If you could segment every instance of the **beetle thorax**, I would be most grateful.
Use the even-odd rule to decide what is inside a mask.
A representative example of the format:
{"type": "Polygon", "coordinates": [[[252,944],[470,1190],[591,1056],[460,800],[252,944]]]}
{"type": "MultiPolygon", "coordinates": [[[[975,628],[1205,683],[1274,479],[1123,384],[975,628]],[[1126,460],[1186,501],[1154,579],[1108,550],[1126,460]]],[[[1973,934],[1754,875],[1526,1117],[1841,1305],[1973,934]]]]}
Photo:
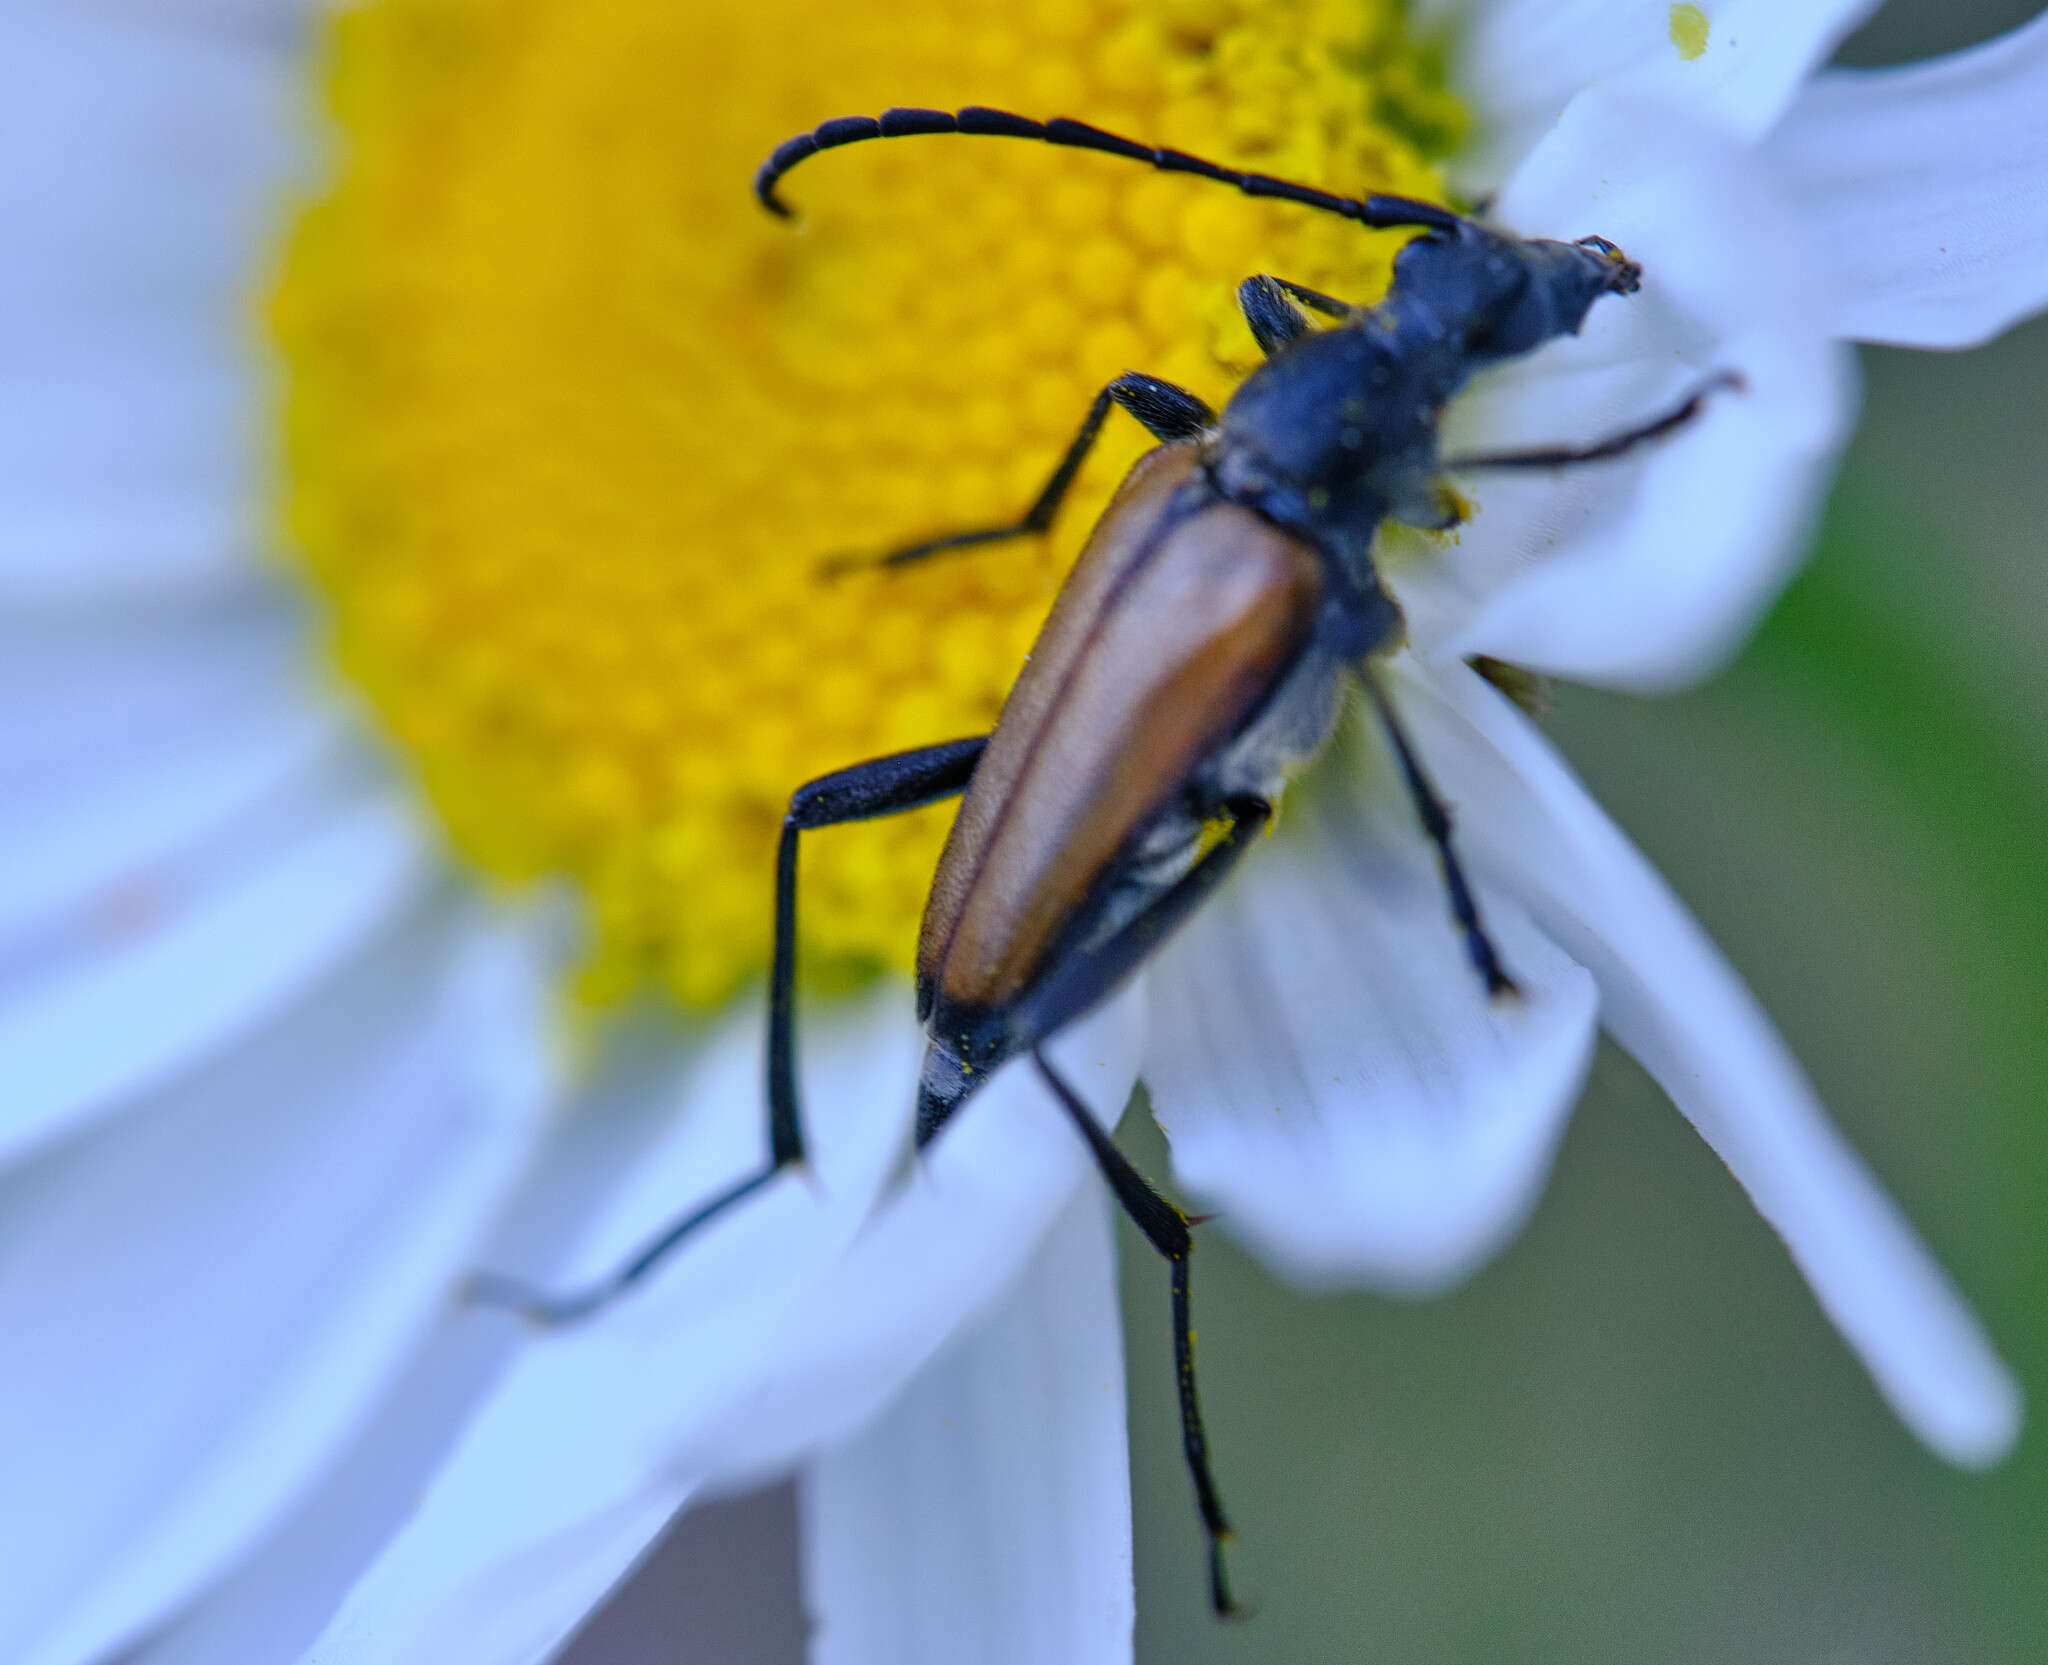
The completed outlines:
{"type": "Polygon", "coordinates": [[[1256,505],[1274,518],[1364,546],[1381,520],[1415,497],[1434,475],[1436,425],[1444,402],[1460,380],[1442,352],[1413,350],[1376,316],[1304,338],[1249,377],[1225,413],[1217,462],[1217,480],[1227,494],[1256,505]]]}
{"type": "Polygon", "coordinates": [[[1640,271],[1602,238],[1573,243],[1523,239],[1468,225],[1454,233],[1424,235],[1407,245],[1396,259],[1393,285],[1383,303],[1336,328],[1303,335],[1260,366],[1231,400],[1212,448],[1212,475],[1225,494],[1327,546],[1364,550],[1381,521],[1389,516],[1427,527],[1442,526],[1443,498],[1437,482],[1438,427],[1444,407],[1479,369],[1528,353],[1549,340],[1576,333],[1601,294],[1634,290],[1640,271]]]}

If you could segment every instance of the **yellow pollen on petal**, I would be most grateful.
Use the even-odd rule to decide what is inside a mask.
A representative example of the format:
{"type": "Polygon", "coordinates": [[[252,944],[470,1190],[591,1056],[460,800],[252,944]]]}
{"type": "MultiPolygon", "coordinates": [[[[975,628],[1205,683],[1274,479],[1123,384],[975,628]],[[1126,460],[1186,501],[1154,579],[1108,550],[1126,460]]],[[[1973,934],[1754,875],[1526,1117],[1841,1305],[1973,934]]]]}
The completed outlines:
{"type": "MultiPolygon", "coordinates": [[[[290,235],[269,316],[283,359],[286,542],[325,600],[335,664],[365,695],[469,862],[498,880],[570,879],[594,927],[582,992],[605,1001],[653,984],[695,1007],[722,1001],[767,959],[774,841],[790,791],[805,779],[874,755],[987,730],[1064,573],[1114,484],[1149,441],[1117,413],[1052,533],[909,569],[825,578],[820,562],[1014,518],[1042,487],[1097,387],[1128,368],[1177,380],[1218,405],[1258,356],[1233,303],[1238,280],[1263,270],[1360,302],[1378,296],[1402,238],[1105,157],[1027,143],[942,137],[855,146],[814,157],[785,182],[799,226],[774,222],[751,201],[752,172],[778,141],[834,115],[976,103],[1062,116],[1347,193],[1442,194],[1432,163],[1458,137],[1463,116],[1393,0],[926,0],[880,7],[794,0],[372,0],[331,23],[327,79],[334,167],[290,235]]],[[[805,968],[813,982],[905,967],[949,808],[807,836],[802,867],[805,968]]]]}
{"type": "Polygon", "coordinates": [[[1704,54],[1709,40],[1710,24],[1706,14],[1696,5],[1688,3],[1671,4],[1668,19],[1668,27],[1670,38],[1681,59],[1688,61],[1695,60],[1704,54]]]}

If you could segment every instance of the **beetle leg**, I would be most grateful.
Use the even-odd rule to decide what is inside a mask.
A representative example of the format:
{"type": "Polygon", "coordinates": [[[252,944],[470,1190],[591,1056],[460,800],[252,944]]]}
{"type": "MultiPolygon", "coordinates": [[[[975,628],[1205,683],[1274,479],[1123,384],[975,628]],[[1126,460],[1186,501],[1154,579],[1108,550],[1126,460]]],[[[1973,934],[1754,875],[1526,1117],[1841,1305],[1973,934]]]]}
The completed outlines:
{"type": "Polygon", "coordinates": [[[1301,304],[1318,313],[1341,321],[1350,319],[1369,309],[1360,307],[1285,279],[1273,278],[1268,280],[1276,284],[1301,304]]]}
{"type": "Polygon", "coordinates": [[[1190,1305],[1189,1268],[1193,1238],[1187,1216],[1159,1193],[1127,1159],[1093,1117],[1070,1085],[1056,1072],[1040,1047],[1032,1054],[1038,1070],[1080,1134],[1120,1206],[1170,1266],[1175,1360],[1183,1449],[1208,1545],[1208,1574],[1211,1604],[1218,1617],[1233,1617],[1238,1611],[1230,1592],[1223,1550],[1231,1535],[1212,1474],[1196,1385],[1190,1305]]]}
{"type": "Polygon", "coordinates": [[[1747,385],[1740,372],[1726,369],[1706,379],[1678,406],[1651,420],[1582,447],[1548,447],[1525,450],[1471,454],[1443,459],[1439,466],[1449,472],[1495,469],[1528,469],[1555,468],[1616,458],[1695,419],[1711,395],[1722,390],[1742,392],[1747,385]]]}
{"type": "Polygon", "coordinates": [[[957,532],[894,550],[878,557],[831,557],[820,563],[820,574],[832,578],[862,568],[889,568],[913,564],[939,554],[1047,532],[1095,443],[1112,404],[1121,406],[1163,444],[1196,439],[1215,425],[1217,415],[1202,399],[1168,382],[1136,372],[1126,372],[1097,392],[1073,440],[1040,493],[1019,519],[1002,525],[957,532]]]}
{"type": "Polygon", "coordinates": [[[531,1321],[555,1326],[588,1316],[631,1287],[695,1233],[788,1168],[803,1163],[805,1152],[794,1063],[794,996],[798,840],[804,831],[901,813],[963,792],[987,744],[978,736],[878,758],[814,779],[792,794],[778,845],[766,1065],[769,1157],[761,1168],[706,1200],[654,1236],[613,1272],[574,1292],[555,1296],[521,1281],[486,1273],[471,1279],[464,1294],[476,1303],[512,1308],[531,1321]]]}
{"type": "Polygon", "coordinates": [[[1238,304],[1261,351],[1268,355],[1309,332],[1310,325],[1294,302],[1326,316],[1345,321],[1355,317],[1362,309],[1323,293],[1283,279],[1263,274],[1245,280],[1238,288],[1238,304]]]}
{"type": "Polygon", "coordinates": [[[1453,846],[1451,815],[1421,766],[1418,756],[1377,676],[1369,665],[1364,668],[1364,678],[1380,720],[1395,749],[1404,779],[1425,831],[1435,847],[1454,918],[1463,935],[1471,961],[1484,982],[1489,997],[1514,996],[1518,987],[1505,971],[1496,948],[1481,923],[1475,899],[1453,846]]]}
{"type": "Polygon", "coordinates": [[[1269,357],[1311,332],[1312,327],[1307,316],[1290,298],[1288,288],[1275,278],[1263,274],[1248,278],[1239,285],[1237,297],[1245,321],[1262,353],[1269,357]]]}

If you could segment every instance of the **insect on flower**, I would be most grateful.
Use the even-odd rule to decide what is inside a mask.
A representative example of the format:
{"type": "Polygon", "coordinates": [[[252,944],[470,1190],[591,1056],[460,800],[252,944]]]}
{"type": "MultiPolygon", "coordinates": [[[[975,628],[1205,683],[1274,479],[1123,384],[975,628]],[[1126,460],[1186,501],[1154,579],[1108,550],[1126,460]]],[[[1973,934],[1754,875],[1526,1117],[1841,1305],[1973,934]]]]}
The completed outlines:
{"type": "Polygon", "coordinates": [[[1479,470],[1556,468],[1611,458],[1686,423],[1733,374],[1712,376],[1676,407],[1593,445],[1441,457],[1440,413],[1476,372],[1577,332],[1599,298],[1636,292],[1641,268],[1599,235],[1568,242],[1519,238],[1437,204],[1385,194],[1354,199],[1137,143],[1072,120],[1038,121],[982,107],[840,118],[783,143],[757,173],[754,190],[767,210],[788,217],[776,187],[790,169],[819,151],[869,139],[948,134],[1034,140],[1093,150],[1383,228],[1414,228],[1382,302],[1361,307],[1267,274],[1239,286],[1242,314],[1266,359],[1219,413],[1181,387],[1132,371],[1101,388],[1040,494],[1017,521],[933,538],[875,558],[893,568],[1048,530],[1114,404],[1160,442],[1134,466],[1079,555],[992,732],[859,763],[800,786],[791,797],[778,848],[767,1060],[769,1157],[764,1167],[681,1218],[606,1280],[561,1298],[489,1278],[475,1292],[545,1323],[581,1318],[639,1279],[705,1224],[805,1156],[793,1055],[798,847],[803,832],[905,811],[965,793],[925,906],[917,960],[918,1008],[927,1036],[915,1136],[926,1145],[996,1068],[1028,1052],[1123,1208],[1169,1264],[1183,1442],[1209,1547],[1210,1600],[1219,1614],[1233,1611],[1221,1548],[1229,1532],[1210,1471],[1194,1379],[1189,1298],[1190,1221],[1131,1166],[1045,1055],[1043,1043],[1109,996],[1224,878],[1270,819],[1288,780],[1326,745],[1351,678],[1362,684],[1393,747],[1484,999],[1514,999],[1516,986],[1487,932],[1453,845],[1450,819],[1380,680],[1375,662],[1404,643],[1403,615],[1378,578],[1370,549],[1383,522],[1448,531],[1464,512],[1445,476],[1479,470]]]}

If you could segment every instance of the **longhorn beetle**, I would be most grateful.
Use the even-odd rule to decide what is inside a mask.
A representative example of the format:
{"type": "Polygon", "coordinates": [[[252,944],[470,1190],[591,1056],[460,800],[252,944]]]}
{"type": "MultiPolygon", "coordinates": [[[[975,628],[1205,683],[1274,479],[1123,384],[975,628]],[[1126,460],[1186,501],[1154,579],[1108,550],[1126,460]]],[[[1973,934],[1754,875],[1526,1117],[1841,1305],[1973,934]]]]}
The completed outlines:
{"type": "Polygon", "coordinates": [[[1384,228],[1412,228],[1383,301],[1363,308],[1266,274],[1244,280],[1237,299],[1265,361],[1217,414],[1189,391],[1132,371],[1101,388],[1041,492],[1016,521],[928,539],[875,558],[889,568],[1048,530],[1114,404],[1160,441],[1132,468],[1079,555],[991,732],[856,764],[798,787],[788,803],[777,854],[766,1068],[769,1158],[761,1169],[692,1209],[606,1279],[565,1297],[485,1276],[472,1293],[546,1323],[578,1319],[632,1285],[699,1228],[805,1157],[793,1054],[798,844],[803,832],[902,812],[964,793],[923,914],[916,964],[917,1008],[928,1035],[916,1105],[916,1144],[927,1144],[998,1065],[1027,1052],[1123,1208],[1168,1263],[1183,1444],[1207,1541],[1211,1605],[1233,1612],[1222,1549],[1228,1530],[1210,1471],[1194,1379],[1189,1301],[1190,1222],[1126,1160],[1042,1050],[1048,1038],[1104,1000],[1222,880],[1270,818],[1285,783],[1327,743],[1349,676],[1363,682],[1437,858],[1452,917],[1487,998],[1512,997],[1516,987],[1487,933],[1451,840],[1451,823],[1374,667],[1403,641],[1403,615],[1374,570],[1371,542],[1385,520],[1441,531],[1461,518],[1444,474],[1493,469],[1547,469],[1615,457],[1688,421],[1734,374],[1712,376],[1671,411],[1592,445],[1440,457],[1440,413],[1475,372],[1577,332],[1597,299],[1636,292],[1641,269],[1607,239],[1522,240],[1431,202],[1379,194],[1355,199],[1134,142],[1073,120],[1038,121],[974,106],[834,119],[777,147],[753,182],[761,205],[786,219],[779,181],[817,151],[879,138],[950,134],[1033,140],[1099,152],[1384,228]],[[1315,330],[1303,307],[1336,322],[1315,330]]]}

